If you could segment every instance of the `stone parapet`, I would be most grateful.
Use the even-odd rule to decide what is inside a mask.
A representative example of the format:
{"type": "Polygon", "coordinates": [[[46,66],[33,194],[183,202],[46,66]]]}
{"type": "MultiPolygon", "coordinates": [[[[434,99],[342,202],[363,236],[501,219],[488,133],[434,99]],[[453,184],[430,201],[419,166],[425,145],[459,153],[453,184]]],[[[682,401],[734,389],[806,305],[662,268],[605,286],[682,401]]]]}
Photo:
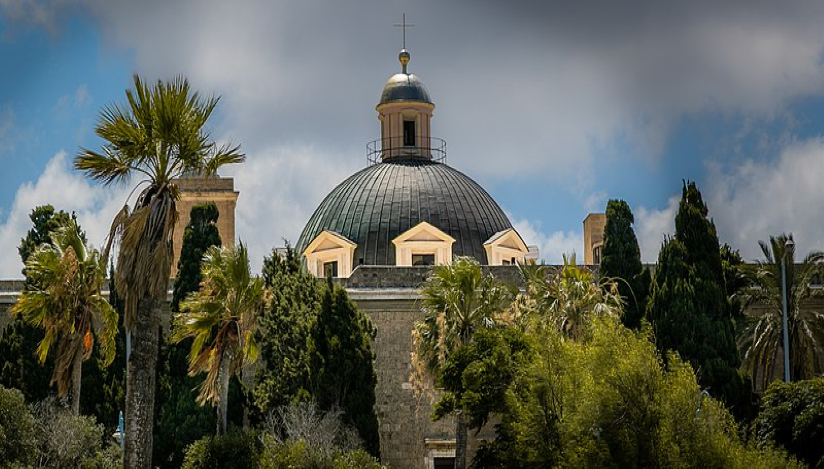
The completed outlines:
{"type": "MultiPolygon", "coordinates": [[[[432,267],[424,266],[358,266],[348,278],[335,279],[340,285],[350,290],[355,289],[389,289],[408,288],[415,289],[420,288],[432,273],[432,267]]],[[[523,281],[517,266],[507,265],[505,266],[481,266],[485,275],[491,275],[499,280],[519,287],[523,287],[523,281]]]]}

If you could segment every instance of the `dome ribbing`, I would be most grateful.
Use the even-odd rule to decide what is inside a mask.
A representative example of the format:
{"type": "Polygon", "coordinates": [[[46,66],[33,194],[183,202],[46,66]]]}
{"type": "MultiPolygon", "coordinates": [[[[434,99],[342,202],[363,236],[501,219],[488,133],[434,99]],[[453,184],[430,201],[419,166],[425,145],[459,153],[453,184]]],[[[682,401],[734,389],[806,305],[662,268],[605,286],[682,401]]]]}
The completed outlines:
{"type": "Polygon", "coordinates": [[[357,244],[354,256],[354,265],[395,265],[395,249],[391,240],[425,220],[456,239],[452,249],[455,256],[472,256],[482,263],[487,263],[483,243],[495,233],[512,227],[510,221],[489,194],[469,177],[445,164],[419,159],[394,159],[390,162],[372,165],[354,174],[339,185],[323,200],[306,225],[296,245],[297,252],[301,253],[324,229],[338,233],[357,244]]]}

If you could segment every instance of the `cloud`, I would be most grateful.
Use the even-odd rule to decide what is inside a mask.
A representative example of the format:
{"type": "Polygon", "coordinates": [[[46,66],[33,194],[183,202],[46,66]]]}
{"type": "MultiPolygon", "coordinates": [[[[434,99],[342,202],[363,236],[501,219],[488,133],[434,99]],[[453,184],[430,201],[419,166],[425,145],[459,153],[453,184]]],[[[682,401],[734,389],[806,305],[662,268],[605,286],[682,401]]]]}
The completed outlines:
{"type": "Polygon", "coordinates": [[[539,258],[546,263],[556,265],[562,264],[564,255],[576,254],[578,264],[583,263],[583,237],[581,232],[570,232],[556,231],[548,234],[543,231],[541,226],[534,224],[527,220],[513,218],[512,214],[508,214],[509,218],[513,221],[513,226],[517,232],[521,235],[527,245],[537,245],[539,248],[539,258]]]}
{"type": "Polygon", "coordinates": [[[722,242],[728,242],[740,251],[745,260],[751,261],[763,257],[757,242],[782,233],[793,233],[798,257],[802,257],[812,250],[824,250],[824,231],[821,224],[824,219],[824,185],[821,180],[824,173],[824,138],[813,138],[787,144],[775,159],[766,161],[746,160],[735,166],[716,164],[710,165],[708,182],[704,193],[711,215],[714,219],[722,242]]]}
{"type": "Polygon", "coordinates": [[[294,246],[302,228],[315,208],[329,191],[357,168],[351,155],[330,155],[326,150],[309,146],[282,147],[277,146],[250,154],[244,164],[226,167],[223,175],[235,178],[235,188],[240,192],[236,213],[236,231],[248,247],[253,270],[259,271],[263,258],[271,253],[273,247],[284,245],[284,239],[294,246]]]}
{"type": "MultiPolygon", "coordinates": [[[[450,140],[450,161],[459,167],[471,164],[478,173],[514,177],[539,173],[571,186],[592,187],[593,149],[628,142],[632,147],[629,160],[654,161],[662,155],[670,131],[681,115],[709,111],[771,118],[792,100],[824,92],[824,71],[821,64],[824,6],[817,1],[777,4],[768,1],[686,2],[664,6],[641,2],[622,2],[621,7],[595,2],[516,2],[512,3],[480,2],[423,3],[410,17],[418,26],[409,33],[410,70],[421,75],[437,104],[432,132],[450,140]]],[[[397,32],[390,27],[405,4],[399,1],[334,3],[249,1],[240,5],[214,0],[191,2],[87,2],[113,42],[134,51],[140,73],[163,77],[183,72],[201,89],[212,89],[225,96],[225,125],[252,147],[269,147],[276,142],[295,144],[343,142],[362,143],[377,135],[377,122],[372,109],[384,80],[397,71],[397,32]]]]}
{"type": "Polygon", "coordinates": [[[62,20],[69,14],[75,11],[80,1],[68,0],[0,0],[0,15],[9,19],[11,27],[7,28],[3,35],[7,38],[12,34],[15,29],[23,25],[32,25],[43,28],[52,34],[58,34],[62,20]]]}
{"type": "Polygon", "coordinates": [[[56,117],[60,119],[65,120],[75,117],[77,115],[77,111],[86,106],[92,99],[86,84],[81,84],[73,93],[60,96],[55,105],[53,111],[56,117]]]}
{"type": "Polygon", "coordinates": [[[656,263],[661,246],[666,236],[674,235],[675,227],[674,221],[680,200],[680,194],[670,197],[666,207],[662,209],[639,207],[634,214],[635,218],[634,231],[635,231],[641,253],[642,262],[647,263],[656,263]]]}
{"type": "Polygon", "coordinates": [[[106,188],[92,185],[81,175],[70,171],[68,158],[64,151],[60,151],[50,159],[44,171],[36,181],[24,183],[18,189],[11,208],[0,227],[0,244],[7,247],[7,255],[0,256],[0,278],[21,278],[22,262],[14,249],[32,226],[29,216],[32,209],[40,205],[51,204],[58,210],[76,213],[80,225],[86,231],[88,240],[94,246],[99,248],[103,243],[115,214],[125,203],[129,187],[106,188]]]}
{"type": "MultiPolygon", "coordinates": [[[[449,163],[484,180],[539,180],[578,197],[584,209],[596,208],[603,198],[595,178],[600,159],[617,147],[625,165],[660,166],[673,130],[684,116],[709,114],[742,117],[752,129],[785,113],[790,104],[824,93],[822,58],[824,3],[816,1],[780,2],[757,0],[670,2],[514,2],[420,2],[407,18],[418,25],[409,32],[410,70],[420,75],[436,104],[432,134],[448,139],[449,163]]],[[[378,137],[379,125],[374,108],[385,80],[400,68],[395,59],[400,35],[391,26],[407,5],[399,1],[299,2],[252,0],[241,3],[213,0],[185,1],[0,0],[5,17],[42,25],[59,23],[79,4],[97,18],[108,47],[128,52],[137,71],[149,79],[186,74],[195,89],[224,96],[214,122],[216,136],[243,144],[250,161],[231,171],[241,192],[238,208],[238,231],[256,252],[266,252],[284,236],[293,241],[321,198],[364,162],[364,142],[378,137]]],[[[797,238],[819,239],[821,230],[810,232],[813,221],[798,209],[777,211],[773,222],[759,221],[762,215],[744,215],[743,208],[762,210],[743,199],[763,200],[751,175],[757,173],[773,183],[772,193],[792,195],[799,187],[779,187],[767,169],[798,169],[784,153],[779,162],[758,162],[714,168],[704,190],[722,236],[747,251],[772,230],[795,230],[797,238]],[[747,240],[740,227],[753,231],[747,240]]],[[[664,207],[639,208],[636,227],[644,261],[655,261],[664,233],[672,233],[673,199],[664,207]]],[[[542,234],[538,221],[529,224],[548,261],[559,261],[561,252],[582,247],[572,230],[542,234]]],[[[779,202],[771,197],[763,202],[768,209],[779,202]]]]}

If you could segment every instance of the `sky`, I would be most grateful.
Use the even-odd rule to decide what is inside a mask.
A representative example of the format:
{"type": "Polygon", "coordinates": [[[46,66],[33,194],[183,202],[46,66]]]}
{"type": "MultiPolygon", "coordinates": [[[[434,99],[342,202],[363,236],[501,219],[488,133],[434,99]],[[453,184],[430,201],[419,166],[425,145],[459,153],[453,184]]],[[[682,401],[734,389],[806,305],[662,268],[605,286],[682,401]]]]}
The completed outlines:
{"type": "Polygon", "coordinates": [[[0,278],[20,278],[21,265],[15,247],[31,226],[28,214],[41,203],[76,213],[92,244],[101,245],[115,212],[126,203],[136,182],[105,188],[71,168],[80,147],[100,149],[103,143],[93,132],[101,108],[124,101],[134,73],[150,81],[185,76],[200,93],[222,97],[208,128],[217,142],[240,144],[248,160],[220,173],[233,178],[239,193],[236,234],[248,245],[255,270],[273,247],[295,240],[321,199],[350,174],[366,165],[366,143],[380,136],[376,108],[384,82],[400,69],[401,30],[393,26],[406,12],[410,72],[420,76],[436,105],[431,134],[447,140],[447,163],[475,179],[496,199],[527,243],[539,245],[543,260],[556,264],[564,253],[583,253],[582,221],[589,212],[603,212],[608,199],[625,199],[631,206],[644,262],[654,262],[664,237],[674,231],[674,218],[684,179],[698,182],[722,242],[729,243],[750,261],[761,257],[757,241],[791,231],[801,254],[824,246],[824,2],[752,0],[669,2],[647,1],[398,1],[146,0],[0,0],[0,247],[0,278]]]}

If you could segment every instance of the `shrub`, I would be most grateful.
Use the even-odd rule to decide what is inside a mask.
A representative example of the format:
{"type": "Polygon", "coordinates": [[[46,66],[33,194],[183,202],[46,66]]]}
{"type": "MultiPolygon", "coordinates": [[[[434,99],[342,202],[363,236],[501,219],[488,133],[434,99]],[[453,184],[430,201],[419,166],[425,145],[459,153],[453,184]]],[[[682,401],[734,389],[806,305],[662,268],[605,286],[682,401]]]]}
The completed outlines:
{"type": "Polygon", "coordinates": [[[47,399],[31,406],[32,413],[37,423],[37,450],[38,466],[44,467],[112,468],[120,466],[120,450],[104,433],[104,426],[97,423],[95,417],[74,415],[69,410],[58,405],[54,399],[47,399]]]}
{"type": "Polygon", "coordinates": [[[17,464],[29,464],[33,459],[36,451],[37,439],[37,424],[26,406],[22,392],[16,389],[11,389],[0,386],[0,462],[2,466],[17,464]]]}
{"type": "Polygon", "coordinates": [[[768,388],[762,402],[763,408],[754,422],[754,437],[760,446],[780,446],[812,467],[824,467],[824,447],[821,443],[824,439],[824,377],[809,380],[787,383],[776,381],[768,388]]]}
{"type": "Polygon", "coordinates": [[[234,468],[243,469],[260,467],[260,456],[263,448],[262,443],[257,432],[245,432],[234,430],[223,436],[209,436],[196,441],[187,448],[184,462],[182,467],[186,469],[205,469],[218,468],[230,469],[234,468]]]}
{"type": "Polygon", "coordinates": [[[327,452],[322,448],[311,445],[304,440],[280,442],[268,435],[264,437],[265,447],[263,454],[260,460],[261,467],[276,469],[380,469],[384,467],[377,460],[362,449],[347,451],[336,449],[331,452],[327,452]]]}

